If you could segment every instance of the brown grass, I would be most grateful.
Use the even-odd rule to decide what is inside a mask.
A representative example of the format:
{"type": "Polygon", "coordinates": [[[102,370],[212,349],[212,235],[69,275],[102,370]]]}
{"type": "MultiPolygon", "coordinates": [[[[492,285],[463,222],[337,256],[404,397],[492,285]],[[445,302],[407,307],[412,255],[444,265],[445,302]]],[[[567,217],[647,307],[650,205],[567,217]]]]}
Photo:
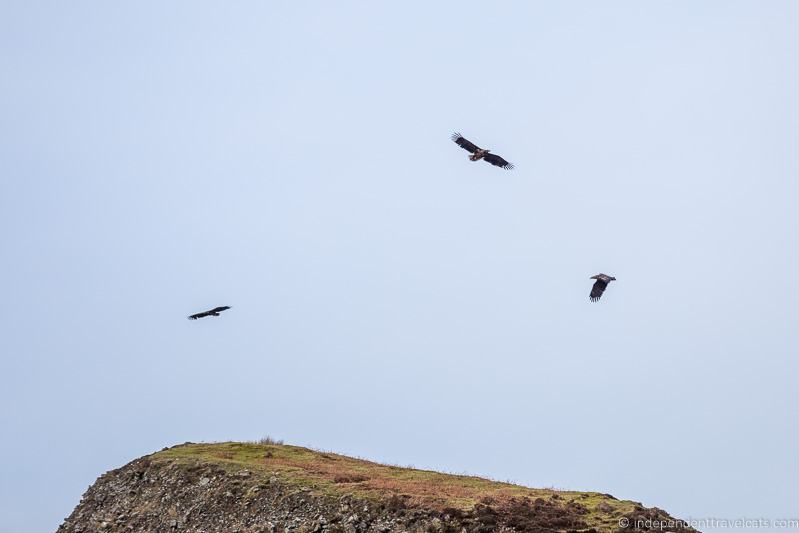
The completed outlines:
{"type": "Polygon", "coordinates": [[[214,452],[212,455],[217,458],[224,459],[233,459],[235,455],[231,452],[225,451],[221,451],[219,452],[214,452]]]}

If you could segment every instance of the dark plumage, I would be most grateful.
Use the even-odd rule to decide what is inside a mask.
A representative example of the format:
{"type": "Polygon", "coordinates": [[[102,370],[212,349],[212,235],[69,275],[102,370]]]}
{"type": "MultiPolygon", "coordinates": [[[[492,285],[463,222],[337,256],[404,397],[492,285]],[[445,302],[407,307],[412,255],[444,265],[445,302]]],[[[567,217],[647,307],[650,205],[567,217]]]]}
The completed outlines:
{"type": "Polygon", "coordinates": [[[459,133],[454,133],[451,138],[457,144],[472,154],[468,157],[472,161],[476,161],[483,159],[493,165],[509,170],[515,167],[514,165],[498,155],[490,153],[490,150],[486,149],[482,149],[466,139],[459,133]]]}
{"type": "Polygon", "coordinates": [[[230,306],[221,306],[210,310],[194,314],[189,316],[188,319],[193,320],[209,316],[219,316],[221,312],[230,309],[230,306]]]}
{"type": "Polygon", "coordinates": [[[607,287],[610,282],[616,280],[616,278],[605,274],[599,274],[591,277],[590,279],[595,279],[596,281],[593,286],[590,293],[589,297],[592,302],[598,301],[607,287]]]}

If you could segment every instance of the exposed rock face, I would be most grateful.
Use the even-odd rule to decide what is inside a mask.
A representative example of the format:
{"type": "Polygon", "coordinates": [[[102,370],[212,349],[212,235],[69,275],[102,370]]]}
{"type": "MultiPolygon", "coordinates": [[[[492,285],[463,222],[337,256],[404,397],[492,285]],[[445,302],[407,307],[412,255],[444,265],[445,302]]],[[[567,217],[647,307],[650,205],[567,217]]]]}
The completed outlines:
{"type": "Polygon", "coordinates": [[[103,475],[85,494],[80,504],[59,529],[59,533],[106,531],[166,532],[170,531],[268,533],[295,530],[299,533],[324,530],[333,531],[367,531],[384,532],[409,529],[412,522],[433,522],[433,517],[426,517],[421,513],[403,517],[389,510],[345,497],[339,499],[312,497],[308,489],[284,486],[274,475],[265,483],[252,477],[246,470],[234,475],[212,465],[199,465],[187,468],[179,463],[163,464],[143,458],[103,475]]]}
{"type": "MultiPolygon", "coordinates": [[[[156,454],[136,460],[121,468],[103,474],[84,495],[79,505],[58,529],[58,533],[121,532],[204,532],[273,533],[440,532],[460,533],[518,531],[597,531],[587,521],[588,508],[575,501],[555,495],[551,499],[511,498],[501,501],[486,500],[466,510],[451,508],[438,509],[407,505],[406,500],[396,495],[378,499],[320,490],[311,482],[305,487],[294,478],[288,479],[284,472],[254,471],[211,462],[160,457],[156,454]]],[[[636,504],[629,518],[669,518],[664,512],[656,509],[646,509],[636,504]]]]}

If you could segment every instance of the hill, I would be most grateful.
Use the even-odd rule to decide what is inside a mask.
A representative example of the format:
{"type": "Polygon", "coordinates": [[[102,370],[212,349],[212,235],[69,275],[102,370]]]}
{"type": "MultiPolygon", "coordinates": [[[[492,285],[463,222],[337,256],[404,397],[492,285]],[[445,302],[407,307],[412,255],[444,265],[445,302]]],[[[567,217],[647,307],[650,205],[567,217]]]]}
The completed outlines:
{"type": "Polygon", "coordinates": [[[58,533],[118,532],[237,532],[242,533],[387,532],[594,531],[633,531],[652,527],[652,522],[673,520],[663,511],[598,493],[536,489],[479,478],[385,465],[331,453],[275,443],[183,444],[137,459],[123,467],[104,474],[86,492],[78,506],[59,528],[58,533]]]}

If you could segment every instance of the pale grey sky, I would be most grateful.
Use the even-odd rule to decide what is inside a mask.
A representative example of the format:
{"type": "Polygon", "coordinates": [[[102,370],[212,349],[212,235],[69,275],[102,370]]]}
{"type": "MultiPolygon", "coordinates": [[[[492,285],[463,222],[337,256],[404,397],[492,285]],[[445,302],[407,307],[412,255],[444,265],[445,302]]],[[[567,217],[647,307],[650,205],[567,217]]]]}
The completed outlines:
{"type": "Polygon", "coordinates": [[[0,390],[0,531],[53,531],[98,475],[141,455],[182,441],[245,440],[263,436],[393,463],[484,475],[530,485],[601,491],[664,508],[678,517],[798,518],[797,303],[799,296],[799,102],[799,4],[790,1],[510,2],[62,2],[5,1],[0,7],[0,251],[4,304],[0,309],[3,386],[0,390]],[[456,130],[517,165],[512,173],[469,160],[448,136],[456,130]],[[589,303],[590,276],[602,271],[618,277],[598,304],[589,303]],[[217,305],[234,306],[219,319],[188,322],[185,315],[217,305]]]}

